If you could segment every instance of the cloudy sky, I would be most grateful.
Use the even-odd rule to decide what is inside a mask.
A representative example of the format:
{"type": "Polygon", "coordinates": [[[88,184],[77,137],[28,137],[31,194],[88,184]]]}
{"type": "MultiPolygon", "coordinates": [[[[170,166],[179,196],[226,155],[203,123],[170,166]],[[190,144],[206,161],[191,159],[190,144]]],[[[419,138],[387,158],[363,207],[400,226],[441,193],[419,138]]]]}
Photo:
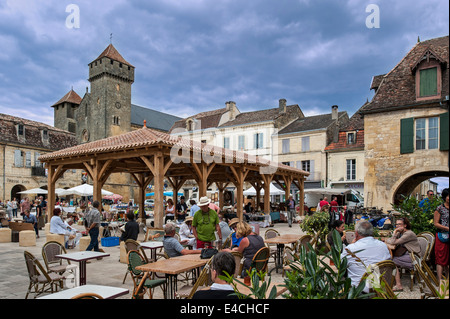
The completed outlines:
{"type": "Polygon", "coordinates": [[[299,104],[306,116],[330,112],[335,103],[351,117],[365,101],[374,95],[369,89],[373,75],[388,73],[417,41],[418,36],[423,40],[447,35],[449,28],[449,3],[444,0],[411,1],[407,0],[298,0],[103,0],[0,0],[0,112],[38,121],[53,125],[53,104],[72,88],[82,97],[88,85],[88,65],[109,45],[112,32],[112,43],[125,58],[136,67],[135,82],[132,87],[132,103],[184,117],[203,111],[224,107],[226,101],[234,100],[241,111],[246,111],[277,107],[279,98],[286,98],[289,104],[299,104]],[[369,28],[366,22],[376,23],[375,11],[366,10],[371,3],[379,7],[379,28],[369,28]],[[68,19],[69,15],[76,15],[75,11],[67,10],[72,3],[79,8],[79,19],[68,19]],[[75,21],[79,21],[79,26],[71,27],[75,21]]]}

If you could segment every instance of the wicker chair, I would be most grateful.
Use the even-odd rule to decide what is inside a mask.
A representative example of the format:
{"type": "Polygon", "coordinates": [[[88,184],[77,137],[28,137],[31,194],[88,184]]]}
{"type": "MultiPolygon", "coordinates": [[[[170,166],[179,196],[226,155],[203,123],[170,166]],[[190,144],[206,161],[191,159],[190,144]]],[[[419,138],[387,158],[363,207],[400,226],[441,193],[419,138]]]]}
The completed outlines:
{"type": "Polygon", "coordinates": [[[182,287],[175,292],[175,298],[180,299],[192,299],[193,296],[197,290],[201,287],[205,286],[210,286],[211,284],[211,273],[210,275],[211,270],[210,267],[212,260],[215,257],[211,257],[203,268],[199,276],[193,285],[186,285],[182,287]]]}
{"type": "MultiPolygon", "coordinates": [[[[278,231],[272,228],[268,229],[267,229],[264,236],[264,239],[267,239],[274,238],[280,235],[278,231]]],[[[273,257],[273,262],[276,262],[277,246],[276,244],[266,244],[266,245],[270,250],[270,256],[273,257]]]]}
{"type": "Polygon", "coordinates": [[[82,293],[70,298],[73,299],[104,299],[103,297],[95,293],[82,293]]]}
{"type": "MultiPolygon", "coordinates": [[[[396,268],[396,266],[393,261],[389,260],[385,260],[375,264],[372,268],[371,266],[372,271],[377,273],[378,275],[382,275],[380,279],[385,284],[384,287],[385,294],[381,293],[375,290],[376,295],[381,298],[390,299],[396,299],[396,295],[393,291],[394,280],[396,268]]],[[[361,281],[365,281],[370,274],[367,272],[362,276],[361,281]]]]}
{"type": "Polygon", "coordinates": [[[306,251],[309,251],[309,248],[307,244],[310,243],[313,239],[314,238],[310,235],[303,235],[298,241],[298,246],[296,250],[299,251],[302,246],[305,247],[306,251]]]}
{"type": "Polygon", "coordinates": [[[263,247],[257,251],[252,259],[252,261],[249,269],[248,270],[250,273],[254,268],[258,272],[267,272],[268,265],[268,261],[270,256],[270,252],[269,248],[265,247],[263,247]]]}
{"type": "Polygon", "coordinates": [[[52,272],[57,273],[61,275],[65,272],[70,264],[70,261],[63,262],[63,259],[54,256],[67,253],[65,247],[60,243],[56,241],[49,241],[44,244],[42,248],[42,255],[46,268],[47,268],[47,272],[51,273],[52,272]]]}
{"type": "MultiPolygon", "coordinates": [[[[421,259],[425,256],[429,249],[429,244],[428,239],[422,236],[417,236],[421,250],[419,256],[421,259]]],[[[402,275],[404,271],[408,271],[410,275],[410,289],[412,292],[414,284],[416,280],[415,267],[413,266],[410,268],[398,267],[399,272],[400,270],[400,275],[402,275]]]]}
{"type": "Polygon", "coordinates": [[[152,289],[153,289],[159,286],[163,289],[164,297],[166,297],[166,279],[146,279],[143,285],[143,291],[136,291],[143,277],[143,272],[135,268],[145,263],[144,257],[136,250],[132,250],[127,253],[128,266],[128,270],[133,280],[134,286],[132,298],[135,299],[142,299],[147,289],[150,299],[152,299],[152,289]]]}
{"type": "MultiPolygon", "coordinates": [[[[149,261],[144,251],[138,242],[132,239],[127,239],[124,244],[125,244],[125,248],[127,255],[128,253],[128,252],[132,250],[139,251],[143,258],[145,263],[149,263],[149,261]]],[[[127,269],[123,280],[123,284],[125,284],[126,279],[129,272],[127,269]]]]}
{"type": "Polygon", "coordinates": [[[415,271],[418,275],[421,285],[420,284],[421,297],[422,299],[427,298],[440,298],[438,293],[439,289],[434,280],[436,280],[431,276],[435,276],[431,272],[427,273],[424,271],[424,267],[426,264],[421,257],[414,253],[410,253],[411,259],[413,263],[415,271]]]}
{"type": "Polygon", "coordinates": [[[235,262],[235,266],[236,264],[235,270],[234,277],[237,278],[241,276],[243,265],[243,254],[239,252],[235,251],[233,251],[230,253],[234,256],[235,262]]]}
{"type": "Polygon", "coordinates": [[[52,293],[58,291],[58,286],[62,287],[64,277],[56,273],[48,273],[38,260],[30,253],[28,251],[24,251],[24,255],[30,281],[28,289],[26,294],[25,299],[27,299],[30,293],[34,293],[34,298],[43,293],[49,292],[52,293]]]}
{"type": "Polygon", "coordinates": [[[418,234],[417,236],[424,237],[427,239],[430,244],[426,253],[425,261],[428,263],[430,260],[431,252],[433,251],[435,242],[435,234],[434,234],[430,232],[426,231],[418,234]]]}
{"type": "Polygon", "coordinates": [[[221,249],[231,249],[232,239],[232,234],[231,232],[223,243],[221,249]]]}
{"type": "Polygon", "coordinates": [[[289,266],[294,263],[295,263],[296,257],[297,255],[294,250],[289,247],[285,247],[284,253],[283,264],[282,277],[284,277],[286,271],[290,271],[292,268],[289,266]]]}

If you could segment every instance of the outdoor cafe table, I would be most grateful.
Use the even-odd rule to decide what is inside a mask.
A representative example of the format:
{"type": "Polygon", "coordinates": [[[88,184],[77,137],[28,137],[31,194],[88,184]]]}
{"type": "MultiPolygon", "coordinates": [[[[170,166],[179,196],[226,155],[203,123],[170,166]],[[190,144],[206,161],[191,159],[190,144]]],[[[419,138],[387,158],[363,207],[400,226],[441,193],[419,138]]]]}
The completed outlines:
{"type": "Polygon", "coordinates": [[[270,244],[275,244],[277,245],[277,249],[275,261],[275,266],[269,273],[269,275],[275,269],[278,274],[278,269],[282,269],[283,267],[283,262],[284,246],[287,244],[291,244],[297,242],[301,237],[301,235],[289,234],[284,234],[282,235],[271,238],[265,239],[265,243],[270,244]]]}
{"type": "Polygon", "coordinates": [[[167,298],[173,299],[175,295],[177,288],[177,278],[178,274],[195,269],[201,267],[205,265],[205,261],[201,260],[197,261],[180,259],[179,257],[164,259],[160,259],[155,262],[150,263],[135,267],[136,269],[144,272],[144,275],[136,291],[140,291],[144,282],[151,272],[160,273],[164,273],[166,278],[167,284],[167,298]]]}
{"type": "Polygon", "coordinates": [[[149,242],[144,242],[140,243],[140,246],[144,249],[150,249],[150,259],[154,261],[156,261],[156,250],[163,247],[163,242],[161,241],[147,241],[149,242]]]}
{"type": "Polygon", "coordinates": [[[86,264],[87,260],[105,257],[110,256],[110,254],[102,252],[90,251],[79,251],[81,252],[76,252],[64,254],[56,255],[55,257],[64,259],[72,261],[76,261],[79,262],[80,280],[79,285],[86,285],[86,264]]]}
{"type": "Polygon", "coordinates": [[[38,298],[39,299],[70,299],[80,294],[89,293],[94,293],[99,295],[105,299],[114,299],[121,296],[128,294],[129,290],[125,288],[116,287],[99,285],[84,285],[64,290],[38,298]]]}

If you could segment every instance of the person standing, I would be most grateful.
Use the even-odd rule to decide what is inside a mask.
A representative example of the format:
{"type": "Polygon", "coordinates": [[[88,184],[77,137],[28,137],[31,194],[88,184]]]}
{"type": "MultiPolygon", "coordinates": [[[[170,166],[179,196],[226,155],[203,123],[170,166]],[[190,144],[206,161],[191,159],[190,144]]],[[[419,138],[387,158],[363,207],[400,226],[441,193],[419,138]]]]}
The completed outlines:
{"type": "Polygon", "coordinates": [[[442,191],[442,199],[444,200],[443,204],[438,207],[434,213],[434,225],[437,229],[435,244],[435,258],[437,275],[439,282],[442,278],[444,270],[448,279],[449,271],[449,189],[447,188],[442,191]]]}
{"type": "Polygon", "coordinates": [[[331,213],[335,215],[334,219],[337,220],[342,220],[342,219],[339,212],[339,205],[337,201],[337,197],[335,195],[330,203],[330,209],[331,213]]]}
{"type": "Polygon", "coordinates": [[[295,202],[292,195],[290,195],[288,201],[287,199],[286,203],[288,218],[288,223],[289,227],[292,227],[292,222],[294,217],[296,213],[295,208],[296,203],[295,202]]]}
{"type": "Polygon", "coordinates": [[[165,218],[165,223],[166,225],[167,221],[172,220],[172,222],[175,218],[175,207],[172,199],[169,198],[167,201],[167,206],[165,210],[166,217],[165,218]]]}
{"type": "Polygon", "coordinates": [[[99,234],[99,227],[101,219],[100,213],[98,209],[100,205],[99,201],[94,201],[92,205],[94,207],[88,211],[85,215],[86,224],[85,225],[86,229],[89,234],[91,240],[90,243],[86,249],[86,251],[90,251],[93,249],[98,252],[99,251],[99,244],[98,240],[99,234]]]}
{"type": "Polygon", "coordinates": [[[187,211],[188,207],[186,203],[185,202],[185,197],[183,196],[180,197],[180,201],[176,206],[176,213],[177,221],[178,223],[182,223],[185,219],[187,215],[187,211]]]}
{"type": "Polygon", "coordinates": [[[196,212],[200,210],[200,207],[197,205],[195,200],[193,199],[191,199],[190,202],[191,206],[190,211],[190,216],[192,216],[193,217],[196,212]]]}
{"type": "Polygon", "coordinates": [[[13,198],[12,203],[11,201],[12,205],[12,211],[13,217],[17,217],[18,203],[16,199],[17,198],[13,198]]]}
{"type": "Polygon", "coordinates": [[[200,198],[198,205],[201,209],[195,213],[193,221],[193,233],[197,241],[197,248],[212,247],[214,242],[216,238],[214,232],[217,231],[220,241],[222,241],[222,237],[221,230],[219,223],[219,219],[217,213],[213,209],[209,208],[210,200],[206,196],[200,198]]]}
{"type": "Polygon", "coordinates": [[[120,241],[125,241],[129,239],[137,240],[139,232],[139,225],[135,220],[135,215],[132,211],[128,211],[126,214],[127,222],[125,225],[125,229],[120,238],[120,241]]]}

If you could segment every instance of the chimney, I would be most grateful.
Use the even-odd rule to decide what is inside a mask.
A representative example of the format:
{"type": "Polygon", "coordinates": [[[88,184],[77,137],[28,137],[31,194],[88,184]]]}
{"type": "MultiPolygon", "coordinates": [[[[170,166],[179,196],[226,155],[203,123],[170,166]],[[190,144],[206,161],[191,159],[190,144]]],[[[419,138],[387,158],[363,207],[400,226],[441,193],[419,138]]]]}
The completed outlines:
{"type": "Polygon", "coordinates": [[[286,99],[280,99],[279,102],[279,113],[285,113],[286,111],[286,99]]]}
{"type": "Polygon", "coordinates": [[[333,105],[332,108],[332,120],[338,120],[338,107],[337,105],[333,105]]]}
{"type": "Polygon", "coordinates": [[[236,103],[233,101],[229,101],[225,103],[226,105],[226,110],[230,112],[229,115],[229,120],[231,121],[235,119],[236,117],[236,103]]]}

